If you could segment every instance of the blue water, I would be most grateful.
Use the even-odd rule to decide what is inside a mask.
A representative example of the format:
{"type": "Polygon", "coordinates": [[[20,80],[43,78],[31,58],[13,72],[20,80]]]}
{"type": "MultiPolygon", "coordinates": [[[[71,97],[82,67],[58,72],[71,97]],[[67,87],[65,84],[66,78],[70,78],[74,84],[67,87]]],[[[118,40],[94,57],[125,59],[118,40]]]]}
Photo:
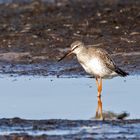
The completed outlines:
{"type": "MultiPolygon", "coordinates": [[[[15,77],[1,76],[0,81],[0,118],[20,117],[27,119],[89,119],[95,116],[95,112],[97,104],[97,91],[95,83],[95,79],[87,78],[59,78],[37,77],[31,77],[27,76],[15,77]]],[[[140,114],[139,110],[140,102],[139,103],[140,95],[140,76],[129,76],[126,78],[119,78],[119,77],[112,79],[107,80],[103,80],[103,89],[102,93],[103,111],[111,111],[116,113],[120,113],[124,111],[130,113],[129,118],[140,118],[140,114]]]]}

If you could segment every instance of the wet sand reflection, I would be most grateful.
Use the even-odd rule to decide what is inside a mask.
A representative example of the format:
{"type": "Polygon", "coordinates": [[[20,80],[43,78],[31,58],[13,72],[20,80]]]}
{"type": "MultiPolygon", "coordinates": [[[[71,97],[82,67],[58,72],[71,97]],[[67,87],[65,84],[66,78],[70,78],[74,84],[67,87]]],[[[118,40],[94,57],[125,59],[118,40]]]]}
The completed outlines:
{"type": "Polygon", "coordinates": [[[103,109],[101,108],[103,108],[101,96],[100,96],[98,97],[97,98],[97,104],[96,113],[94,119],[103,120],[107,119],[108,120],[117,119],[122,120],[127,118],[130,114],[126,112],[118,113],[120,114],[109,111],[103,111],[103,109]]]}
{"type": "Polygon", "coordinates": [[[102,107],[102,103],[101,96],[98,96],[97,99],[97,103],[96,114],[95,118],[98,119],[104,120],[103,119],[102,107]]]}

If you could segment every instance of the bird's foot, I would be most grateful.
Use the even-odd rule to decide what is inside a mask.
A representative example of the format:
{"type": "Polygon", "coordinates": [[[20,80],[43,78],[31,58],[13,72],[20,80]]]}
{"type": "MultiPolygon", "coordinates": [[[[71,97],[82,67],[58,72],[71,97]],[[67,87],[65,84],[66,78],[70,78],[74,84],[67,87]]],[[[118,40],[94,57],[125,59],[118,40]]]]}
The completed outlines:
{"type": "Polygon", "coordinates": [[[103,121],[104,119],[103,115],[99,113],[96,112],[95,118],[98,120],[99,120],[103,121]]]}
{"type": "Polygon", "coordinates": [[[104,117],[102,116],[100,116],[99,120],[104,121],[104,117]]]}

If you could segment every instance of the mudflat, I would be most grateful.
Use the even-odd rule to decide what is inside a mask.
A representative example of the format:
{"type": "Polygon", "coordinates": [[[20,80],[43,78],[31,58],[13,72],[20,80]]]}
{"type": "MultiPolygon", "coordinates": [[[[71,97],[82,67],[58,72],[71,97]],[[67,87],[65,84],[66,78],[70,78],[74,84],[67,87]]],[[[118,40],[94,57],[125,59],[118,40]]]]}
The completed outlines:
{"type": "Polygon", "coordinates": [[[62,76],[66,75],[70,77],[73,75],[78,76],[85,75],[85,73],[81,67],[77,62],[72,56],[68,58],[63,62],[59,63],[57,61],[64,53],[70,46],[71,43],[76,40],[80,40],[87,44],[93,44],[94,46],[103,48],[109,51],[112,56],[119,67],[127,71],[131,74],[135,74],[140,72],[140,25],[140,0],[117,0],[113,1],[107,0],[108,1],[99,0],[91,0],[65,1],[65,0],[54,2],[44,2],[35,0],[37,1],[33,1],[23,2],[21,1],[13,3],[6,3],[0,5],[0,14],[1,18],[0,29],[0,73],[6,73],[22,75],[39,75],[46,76],[51,75],[62,76]]]}
{"type": "MultiPolygon", "coordinates": [[[[116,63],[120,67],[124,70],[130,73],[130,75],[136,74],[140,74],[140,0],[105,0],[76,0],[66,0],[43,2],[39,0],[33,1],[20,1],[0,4],[0,15],[1,19],[0,26],[0,74],[20,75],[30,75],[53,76],[61,77],[65,76],[70,77],[84,77],[86,74],[73,56],[68,57],[62,62],[56,62],[62,56],[70,46],[71,43],[76,40],[80,40],[87,44],[92,44],[96,47],[100,47],[108,50],[116,63]]],[[[38,140],[76,139],[115,139],[140,139],[140,120],[109,120],[105,121],[87,120],[63,120],[59,119],[49,120],[26,120],[18,118],[12,118],[10,119],[0,119],[0,139],[12,140],[11,139],[17,140],[20,139],[26,140],[30,139],[35,140],[40,139],[38,140]]]]}

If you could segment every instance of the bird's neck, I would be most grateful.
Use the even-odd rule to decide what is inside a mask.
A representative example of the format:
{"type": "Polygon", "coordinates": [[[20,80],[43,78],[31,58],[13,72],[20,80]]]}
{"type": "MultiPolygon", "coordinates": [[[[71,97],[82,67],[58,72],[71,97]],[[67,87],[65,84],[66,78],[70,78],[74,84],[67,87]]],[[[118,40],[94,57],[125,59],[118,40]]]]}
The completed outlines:
{"type": "Polygon", "coordinates": [[[75,54],[77,55],[77,56],[82,54],[85,53],[87,48],[83,47],[80,47],[82,48],[77,49],[75,54]]]}
{"type": "Polygon", "coordinates": [[[76,54],[78,61],[82,62],[83,61],[88,57],[87,54],[87,48],[84,48],[82,49],[77,53],[76,54]],[[85,59],[84,60],[84,58],[85,58],[85,59]]]}

